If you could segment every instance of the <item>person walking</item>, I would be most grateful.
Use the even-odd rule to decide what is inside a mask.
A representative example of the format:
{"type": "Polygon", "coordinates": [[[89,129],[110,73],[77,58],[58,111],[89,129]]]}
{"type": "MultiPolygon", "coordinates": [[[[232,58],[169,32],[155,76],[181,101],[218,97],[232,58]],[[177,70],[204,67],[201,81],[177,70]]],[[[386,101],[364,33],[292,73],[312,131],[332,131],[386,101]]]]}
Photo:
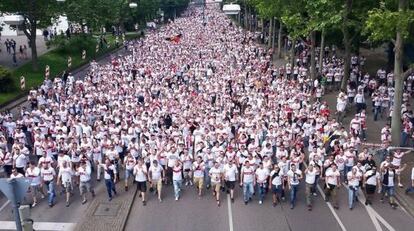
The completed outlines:
{"type": "Polygon", "coordinates": [[[301,170],[297,169],[296,164],[291,164],[290,167],[290,169],[287,174],[288,178],[288,187],[290,191],[290,208],[293,209],[295,205],[297,192],[299,187],[300,180],[303,178],[301,170]]]}
{"type": "Polygon", "coordinates": [[[334,163],[328,168],[327,169],[325,175],[325,201],[329,201],[331,198],[335,209],[339,209],[338,201],[337,196],[337,189],[340,188],[341,181],[340,180],[340,173],[335,163],[334,163]]]}
{"type": "Polygon", "coordinates": [[[358,172],[358,168],[357,167],[353,167],[351,171],[347,173],[348,187],[348,201],[349,209],[352,210],[354,205],[354,203],[357,199],[358,192],[361,179],[362,179],[362,177],[361,173],[358,172]]]}
{"type": "Polygon", "coordinates": [[[205,166],[203,161],[202,156],[198,156],[192,167],[193,171],[193,178],[194,184],[196,187],[198,191],[198,196],[201,197],[202,195],[202,190],[204,183],[204,176],[205,166]]]}
{"type": "Polygon", "coordinates": [[[176,160],[174,165],[172,168],[172,178],[174,189],[175,200],[178,201],[180,197],[180,194],[182,186],[182,179],[183,181],[182,172],[182,165],[180,161],[178,160],[176,160]]]}
{"type": "Polygon", "coordinates": [[[159,202],[162,202],[162,183],[165,178],[165,171],[158,162],[157,160],[153,160],[153,162],[149,169],[148,174],[149,175],[150,187],[153,188],[155,187],[156,189],[154,193],[156,192],[158,194],[158,198],[159,202]]]}
{"type": "Polygon", "coordinates": [[[306,203],[309,211],[313,210],[312,209],[313,203],[313,192],[317,191],[315,189],[316,178],[319,174],[319,170],[316,166],[315,168],[313,163],[310,163],[308,167],[304,172],[305,176],[306,190],[305,189],[306,199],[306,203]]]}
{"type": "Polygon", "coordinates": [[[210,169],[209,173],[211,181],[212,191],[213,197],[217,198],[216,199],[217,205],[220,206],[220,193],[221,183],[223,176],[223,172],[221,168],[220,164],[218,161],[214,161],[214,166],[210,169]]]}
{"type": "Polygon", "coordinates": [[[49,207],[53,207],[54,205],[54,201],[56,196],[55,189],[55,183],[54,181],[56,177],[56,173],[54,169],[47,164],[44,164],[42,167],[40,174],[41,174],[42,186],[45,185],[48,193],[48,203],[49,207]]]}
{"type": "Polygon", "coordinates": [[[235,186],[238,176],[238,171],[237,167],[234,162],[234,161],[235,160],[231,161],[224,167],[224,177],[227,190],[230,195],[231,202],[234,203],[234,190],[235,186]]]}
{"type": "Polygon", "coordinates": [[[264,166],[263,162],[260,162],[259,166],[260,167],[256,169],[255,174],[256,180],[256,184],[258,189],[259,199],[259,204],[262,204],[266,193],[267,185],[269,177],[269,170],[268,168],[264,168],[264,166]]]}
{"type": "Polygon", "coordinates": [[[66,207],[69,207],[70,203],[70,197],[73,189],[72,180],[72,176],[74,175],[72,169],[68,164],[66,161],[64,161],[59,169],[59,171],[57,179],[57,185],[61,185],[63,188],[66,195],[66,207]]]}
{"type": "Polygon", "coordinates": [[[377,170],[375,166],[372,167],[372,168],[366,171],[363,177],[363,184],[365,188],[365,192],[366,198],[365,205],[367,205],[372,204],[372,200],[376,191],[377,187],[380,188],[381,188],[381,184],[380,179],[381,181],[381,176],[379,172],[377,170]]]}
{"type": "Polygon", "coordinates": [[[414,166],[411,171],[411,176],[410,181],[411,181],[405,192],[406,194],[414,192],[414,166]]]}
{"type": "Polygon", "coordinates": [[[384,203],[384,199],[386,193],[387,194],[389,198],[389,202],[392,208],[396,209],[397,205],[395,201],[395,178],[397,174],[398,171],[399,173],[404,170],[407,165],[405,163],[404,166],[397,169],[395,168],[391,165],[384,165],[381,170],[382,176],[382,187],[380,193],[381,191],[381,197],[380,201],[384,203]]]}
{"type": "Polygon", "coordinates": [[[142,159],[139,159],[133,170],[133,174],[135,175],[135,180],[137,183],[137,188],[140,194],[141,194],[142,202],[143,206],[146,206],[146,199],[145,194],[146,196],[147,187],[148,171],[146,165],[144,164],[142,159]]]}
{"type": "Polygon", "coordinates": [[[86,193],[89,192],[91,193],[92,197],[95,197],[95,192],[92,186],[91,179],[92,169],[91,171],[91,166],[84,161],[81,161],[81,166],[77,169],[76,174],[78,177],[79,175],[79,190],[83,200],[82,199],[82,204],[84,204],[87,202],[86,193]]]}
{"type": "Polygon", "coordinates": [[[243,192],[244,202],[247,206],[248,202],[252,200],[252,196],[254,192],[254,187],[256,183],[255,180],[255,175],[254,177],[255,172],[253,167],[247,159],[242,167],[240,173],[240,184],[243,188],[243,192]]]}
{"type": "Polygon", "coordinates": [[[117,182],[117,174],[115,165],[108,159],[106,159],[104,164],[101,164],[101,166],[104,170],[104,176],[105,184],[107,191],[108,197],[109,199],[107,200],[111,201],[113,198],[112,192],[113,192],[115,196],[117,194],[116,189],[115,183],[117,182]]]}
{"type": "Polygon", "coordinates": [[[125,185],[125,191],[128,191],[128,181],[130,177],[133,177],[134,173],[133,175],[134,168],[136,164],[137,163],[135,158],[134,158],[130,152],[129,151],[126,157],[125,157],[123,161],[123,165],[125,169],[125,177],[124,181],[125,185]]]}
{"type": "Polygon", "coordinates": [[[43,191],[40,186],[41,185],[40,168],[38,168],[34,162],[35,161],[31,161],[29,164],[29,168],[26,171],[26,175],[25,175],[29,180],[30,178],[30,190],[33,200],[32,208],[33,207],[35,207],[38,203],[38,199],[37,197],[40,192],[41,194],[41,198],[44,198],[44,194],[43,191]]]}

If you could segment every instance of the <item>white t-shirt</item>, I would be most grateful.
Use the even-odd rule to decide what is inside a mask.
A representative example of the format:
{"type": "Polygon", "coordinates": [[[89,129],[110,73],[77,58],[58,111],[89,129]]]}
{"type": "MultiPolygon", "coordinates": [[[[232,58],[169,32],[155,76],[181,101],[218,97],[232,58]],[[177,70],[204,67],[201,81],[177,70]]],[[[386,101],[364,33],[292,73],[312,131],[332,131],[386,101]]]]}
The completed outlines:
{"type": "Polygon", "coordinates": [[[13,158],[14,159],[16,168],[22,168],[26,167],[27,161],[27,159],[25,155],[21,153],[18,155],[14,155],[13,158]]]}
{"type": "Polygon", "coordinates": [[[44,182],[45,181],[51,181],[53,180],[55,175],[56,175],[56,173],[54,169],[49,167],[48,169],[42,168],[41,171],[41,176],[44,182]]]}
{"type": "Polygon", "coordinates": [[[266,183],[267,181],[268,176],[269,178],[269,169],[265,168],[260,168],[256,169],[257,184],[258,183],[266,183]]]}
{"type": "Polygon", "coordinates": [[[180,165],[178,166],[174,165],[173,169],[172,167],[173,173],[173,180],[182,180],[182,166],[180,165]]]}
{"type": "Polygon", "coordinates": [[[195,178],[199,178],[204,177],[204,171],[205,167],[203,162],[199,163],[195,162],[193,164],[193,175],[195,178]]]}
{"type": "Polygon", "coordinates": [[[371,185],[375,185],[373,186],[377,185],[377,180],[380,179],[380,173],[378,172],[377,171],[375,175],[373,175],[373,170],[368,170],[365,174],[366,180],[366,184],[371,185]]]}
{"type": "Polygon", "coordinates": [[[334,185],[338,185],[339,181],[338,183],[338,178],[340,175],[340,173],[338,169],[335,171],[332,170],[332,168],[328,168],[325,175],[326,177],[326,182],[329,184],[334,185]]]}
{"type": "Polygon", "coordinates": [[[77,172],[77,173],[75,174],[80,176],[80,181],[82,182],[86,182],[90,181],[91,177],[91,168],[90,166],[86,166],[86,168],[80,167],[77,172]]]}
{"type": "Polygon", "coordinates": [[[60,177],[63,184],[64,183],[70,183],[72,182],[72,178],[73,172],[71,168],[72,167],[67,166],[66,168],[59,168],[59,172],[58,177],[60,177]]]}
{"type": "Polygon", "coordinates": [[[291,170],[289,170],[287,174],[290,179],[290,184],[293,185],[298,185],[300,183],[298,178],[299,178],[302,173],[301,170],[297,169],[295,171],[291,170]]]}
{"type": "Polygon", "coordinates": [[[139,182],[143,182],[147,181],[147,167],[143,164],[142,166],[136,165],[134,168],[135,181],[139,182]]]}
{"type": "Polygon", "coordinates": [[[271,180],[272,185],[273,185],[277,186],[282,184],[282,178],[283,176],[281,171],[279,169],[279,173],[277,175],[275,170],[272,170],[270,174],[271,180]]]}
{"type": "Polygon", "coordinates": [[[347,173],[347,177],[349,186],[351,186],[355,187],[359,186],[359,181],[360,183],[361,177],[362,177],[360,173],[358,171],[355,175],[351,172],[353,171],[351,171],[347,173]]]}
{"type": "Polygon", "coordinates": [[[33,170],[30,168],[29,167],[26,171],[26,177],[30,179],[31,181],[30,185],[32,186],[36,186],[40,184],[40,169],[38,167],[34,167],[33,170]]]}
{"type": "Polygon", "coordinates": [[[314,167],[312,171],[310,171],[308,170],[305,175],[305,182],[309,184],[314,184],[316,179],[317,171],[314,167]]]}
{"type": "Polygon", "coordinates": [[[151,178],[151,180],[157,181],[161,179],[162,175],[162,171],[163,171],[162,167],[159,165],[156,166],[152,165],[151,165],[149,170],[151,173],[152,180],[151,178]]]}
{"type": "Polygon", "coordinates": [[[225,179],[228,181],[236,181],[236,176],[238,173],[237,167],[234,164],[230,167],[229,165],[225,165],[224,169],[225,179]]]}
{"type": "Polygon", "coordinates": [[[220,178],[222,173],[221,167],[217,168],[214,166],[210,169],[209,173],[211,177],[211,182],[214,183],[218,183],[220,182],[220,178]]]}
{"type": "Polygon", "coordinates": [[[254,181],[255,173],[254,168],[251,166],[247,168],[246,166],[243,166],[241,170],[241,173],[243,173],[243,183],[252,183],[254,181]]]}

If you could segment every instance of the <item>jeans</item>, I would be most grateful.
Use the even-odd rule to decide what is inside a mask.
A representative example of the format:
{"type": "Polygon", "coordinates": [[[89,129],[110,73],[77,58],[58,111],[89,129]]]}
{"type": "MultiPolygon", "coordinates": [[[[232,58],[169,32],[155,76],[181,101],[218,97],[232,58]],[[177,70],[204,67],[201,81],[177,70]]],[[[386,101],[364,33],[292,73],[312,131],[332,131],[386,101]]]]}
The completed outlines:
{"type": "Polygon", "coordinates": [[[400,146],[404,147],[408,145],[409,135],[408,133],[404,132],[402,132],[401,137],[401,144],[400,146]]]}
{"type": "Polygon", "coordinates": [[[298,190],[299,185],[291,185],[290,194],[290,200],[291,206],[294,206],[295,204],[296,199],[296,195],[298,190]]]}
{"type": "Polygon", "coordinates": [[[48,182],[50,183],[46,183],[46,185],[48,196],[48,203],[49,205],[53,205],[54,203],[54,199],[56,196],[55,190],[55,186],[53,181],[48,182]]]}
{"type": "Polygon", "coordinates": [[[349,186],[348,193],[348,202],[349,208],[353,208],[353,204],[356,198],[359,188],[359,186],[349,186]]]}
{"type": "Polygon", "coordinates": [[[408,193],[413,193],[414,191],[414,186],[412,185],[408,187],[407,188],[405,192],[408,193]]]}
{"type": "Polygon", "coordinates": [[[258,192],[259,196],[259,200],[262,201],[264,200],[265,195],[267,187],[266,186],[267,184],[265,183],[261,183],[263,184],[257,184],[258,192]]]}
{"type": "Polygon", "coordinates": [[[105,179],[105,183],[109,199],[110,198],[112,198],[112,193],[113,191],[115,195],[116,193],[116,191],[114,181],[111,179],[105,179]]]}
{"type": "Polygon", "coordinates": [[[381,112],[381,107],[379,106],[375,106],[374,109],[374,121],[377,121],[378,117],[378,116],[381,112]]]}
{"type": "Polygon", "coordinates": [[[381,199],[383,199],[385,195],[385,193],[387,193],[389,198],[390,203],[393,204],[394,204],[395,187],[396,186],[387,186],[383,185],[381,193],[381,199]]]}
{"type": "MultiPolygon", "coordinates": [[[[306,183],[306,188],[305,192],[306,196],[306,202],[307,206],[312,206],[312,196],[313,196],[312,194],[314,190],[315,184],[310,184],[306,183]]],[[[316,181],[315,182],[316,184],[316,181]]]]}
{"type": "Polygon", "coordinates": [[[350,172],[352,170],[353,166],[349,166],[345,165],[345,169],[344,176],[346,180],[346,177],[349,171],[350,172]]]}
{"type": "Polygon", "coordinates": [[[211,184],[210,180],[211,181],[209,174],[210,169],[211,168],[207,167],[206,166],[205,171],[204,177],[205,177],[204,181],[206,186],[210,186],[211,184]]]}
{"type": "Polygon", "coordinates": [[[180,197],[180,195],[182,184],[182,180],[173,180],[174,192],[176,198],[180,197]]]}
{"type": "Polygon", "coordinates": [[[245,202],[249,201],[249,200],[252,196],[254,191],[253,182],[244,182],[243,185],[243,192],[244,200],[245,202]]]}

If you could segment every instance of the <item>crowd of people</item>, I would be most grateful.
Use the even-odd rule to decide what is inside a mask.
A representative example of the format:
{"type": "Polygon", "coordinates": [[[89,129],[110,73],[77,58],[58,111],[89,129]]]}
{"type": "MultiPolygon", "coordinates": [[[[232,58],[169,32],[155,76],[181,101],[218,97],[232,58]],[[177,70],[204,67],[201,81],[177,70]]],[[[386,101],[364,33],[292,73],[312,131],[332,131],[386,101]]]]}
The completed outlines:
{"type": "MultiPolygon", "coordinates": [[[[95,194],[95,180],[104,180],[109,200],[122,190],[129,190],[132,178],[140,193],[143,205],[152,200],[147,191],[154,192],[160,202],[164,199],[163,187],[173,184],[175,200],[179,201],[185,185],[195,187],[198,196],[203,197],[210,191],[219,207],[224,193],[228,191],[232,202],[239,199],[247,205],[256,197],[260,205],[271,195],[273,207],[287,199],[292,209],[296,206],[298,188],[305,187],[307,209],[311,211],[319,184],[324,189],[327,201],[331,201],[336,209],[340,206],[337,191],[344,183],[349,190],[348,206],[351,210],[362,187],[367,198],[365,205],[371,204],[376,191],[382,192],[381,201],[387,196],[391,205],[395,207],[394,195],[397,176],[405,167],[400,160],[406,153],[398,150],[386,156],[384,162],[376,163],[372,153],[360,146],[359,134],[354,126],[349,133],[341,123],[342,118],[333,118],[327,104],[320,99],[324,91],[335,87],[342,77],[342,60],[335,58],[326,58],[325,72],[328,79],[326,86],[310,78],[306,59],[298,60],[297,65],[277,68],[272,65],[271,52],[255,42],[255,35],[237,26],[213,6],[208,6],[205,12],[207,22],[202,10],[190,7],[183,16],[155,31],[151,31],[143,38],[129,44],[130,54],[117,57],[107,64],[92,63],[90,72],[80,80],[70,76],[64,81],[60,79],[48,80],[38,89],[31,90],[28,97],[29,106],[21,109],[19,117],[6,113],[1,113],[0,162],[9,178],[29,177],[32,181],[30,191],[34,207],[46,195],[51,208],[56,202],[56,187],[65,195],[66,206],[70,206],[73,190],[78,186],[83,204],[95,194]],[[243,198],[234,198],[237,184],[242,188],[243,198]],[[178,35],[178,39],[167,39],[178,35]]],[[[345,101],[353,103],[349,96],[345,101]]]]}

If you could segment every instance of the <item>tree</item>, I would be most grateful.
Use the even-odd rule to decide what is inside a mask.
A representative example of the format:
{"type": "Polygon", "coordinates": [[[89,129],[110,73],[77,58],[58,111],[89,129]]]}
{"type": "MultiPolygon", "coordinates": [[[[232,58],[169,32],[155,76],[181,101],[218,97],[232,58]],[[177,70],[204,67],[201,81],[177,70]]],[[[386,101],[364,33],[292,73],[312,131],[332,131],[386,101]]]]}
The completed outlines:
{"type": "Polygon", "coordinates": [[[61,13],[61,9],[59,7],[59,3],[54,0],[2,0],[0,3],[0,12],[16,13],[23,16],[24,20],[23,24],[18,27],[24,32],[24,33],[28,39],[31,48],[32,58],[32,66],[33,70],[38,70],[38,59],[36,41],[36,33],[37,29],[44,28],[52,24],[52,20],[56,18],[61,13]]]}
{"type": "Polygon", "coordinates": [[[393,145],[398,146],[401,144],[401,110],[403,86],[405,78],[414,72],[413,66],[404,71],[403,68],[403,49],[404,43],[408,38],[410,26],[412,26],[414,19],[413,1],[408,2],[408,0],[400,0],[394,1],[388,0],[390,1],[382,1],[380,6],[369,11],[367,20],[365,26],[365,30],[369,35],[369,39],[372,41],[391,41],[395,45],[394,68],[395,87],[394,102],[391,125],[392,133],[392,141],[393,145]]]}

